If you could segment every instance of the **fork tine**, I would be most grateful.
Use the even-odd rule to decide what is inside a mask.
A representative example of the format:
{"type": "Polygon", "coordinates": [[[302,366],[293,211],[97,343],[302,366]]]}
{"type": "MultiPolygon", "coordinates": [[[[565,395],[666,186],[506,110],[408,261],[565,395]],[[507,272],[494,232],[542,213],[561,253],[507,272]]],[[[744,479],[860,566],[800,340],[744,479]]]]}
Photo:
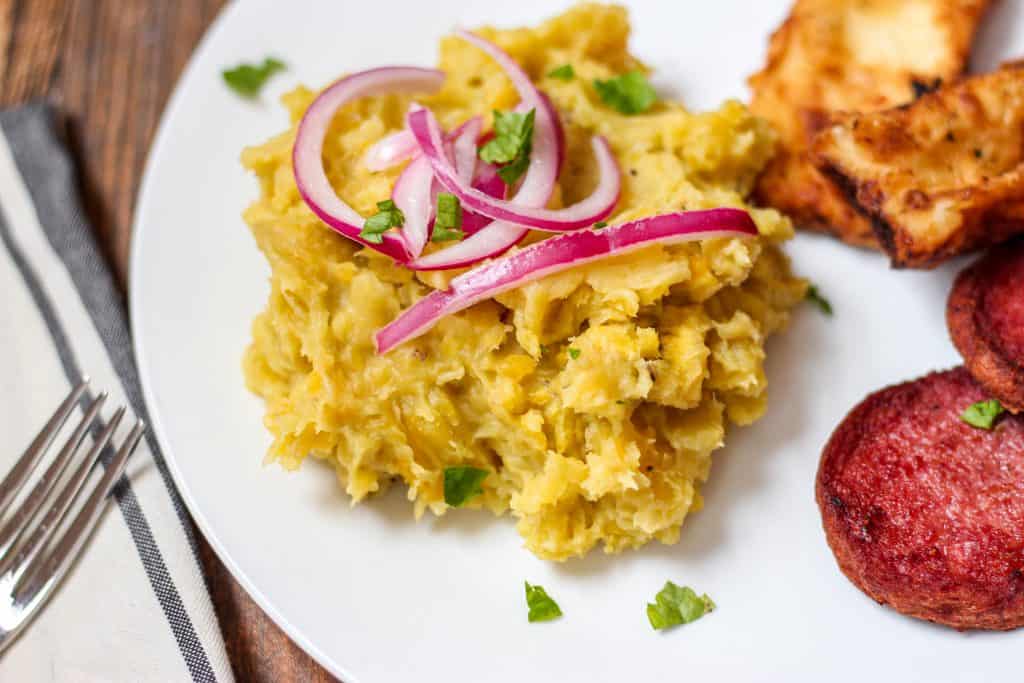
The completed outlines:
{"type": "Polygon", "coordinates": [[[64,576],[98,522],[107,497],[122,474],[129,458],[135,450],[145,431],[145,425],[142,420],[138,420],[124,443],[111,460],[99,481],[66,531],[51,552],[36,557],[15,586],[14,594],[19,602],[23,600],[30,604],[30,610],[42,602],[64,576]]]}
{"type": "Polygon", "coordinates": [[[34,469],[42,455],[46,450],[73,410],[76,404],[88,387],[89,379],[85,376],[60,405],[53,415],[0,484],[0,516],[6,513],[8,507],[13,499],[21,489],[25,481],[34,469]]]}
{"type": "Polygon", "coordinates": [[[84,485],[92,468],[103,449],[107,445],[124,416],[125,408],[121,407],[114,414],[68,481],[57,495],[55,500],[27,540],[15,548],[16,552],[9,553],[0,560],[0,577],[13,572],[16,581],[43,548],[44,543],[50,538],[59,526],[63,517],[84,485]]]}
{"type": "Polygon", "coordinates": [[[5,555],[29,526],[78,449],[95,420],[108,395],[104,392],[99,395],[89,407],[73,433],[37,483],[0,530],[0,559],[5,555]]]}

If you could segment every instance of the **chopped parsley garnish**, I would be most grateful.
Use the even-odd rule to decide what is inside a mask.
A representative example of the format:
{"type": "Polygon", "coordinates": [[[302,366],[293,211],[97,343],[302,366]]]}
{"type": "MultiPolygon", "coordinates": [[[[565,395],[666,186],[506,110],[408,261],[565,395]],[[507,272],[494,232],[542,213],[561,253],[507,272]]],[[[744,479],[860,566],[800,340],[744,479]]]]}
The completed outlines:
{"type": "Polygon", "coordinates": [[[574,360],[578,359],[581,353],[580,349],[569,347],[568,350],[568,355],[574,360]]]}
{"type": "Polygon", "coordinates": [[[563,615],[556,602],[548,595],[543,587],[529,584],[525,581],[525,591],[528,610],[528,622],[550,621],[563,615]]]}
{"type": "Polygon", "coordinates": [[[692,588],[679,586],[668,580],[656,597],[656,602],[647,604],[647,615],[652,628],[659,630],[695,621],[716,608],[715,603],[705,594],[699,597],[692,588]]]}
{"type": "Polygon", "coordinates": [[[980,429],[991,430],[996,420],[1006,410],[997,399],[990,399],[977,402],[968,407],[960,416],[962,421],[972,426],[980,429]]]}
{"type": "Polygon", "coordinates": [[[599,221],[594,224],[593,229],[595,230],[599,230],[604,228],[608,226],[608,223],[604,221],[599,221]]]}
{"type": "Polygon", "coordinates": [[[363,227],[359,236],[368,242],[379,244],[383,242],[383,234],[392,227],[401,227],[404,223],[404,215],[391,199],[377,202],[378,213],[366,219],[363,227]]]}
{"type": "Polygon", "coordinates": [[[831,303],[823,296],[815,285],[810,285],[805,296],[805,300],[815,305],[823,313],[828,316],[833,316],[833,309],[831,303]]]}
{"type": "Polygon", "coordinates": [[[447,504],[453,507],[459,507],[472,498],[482,493],[482,483],[489,474],[488,470],[467,466],[445,467],[444,474],[444,497],[447,504]]]}
{"type": "Polygon", "coordinates": [[[508,186],[514,185],[525,172],[529,165],[529,150],[526,153],[519,156],[514,160],[498,169],[498,174],[508,186]]]}
{"type": "Polygon", "coordinates": [[[282,61],[268,56],[260,65],[242,64],[236,67],[222,71],[222,75],[226,84],[240,95],[247,97],[254,97],[258,95],[264,84],[273,74],[286,68],[282,61]]]}
{"type": "Polygon", "coordinates": [[[575,76],[575,72],[573,66],[570,64],[564,64],[550,71],[547,75],[552,78],[567,81],[572,80],[575,76]]]}
{"type": "Polygon", "coordinates": [[[632,71],[623,75],[606,80],[594,80],[594,86],[603,102],[623,114],[630,115],[642,113],[650,109],[657,100],[657,94],[641,71],[632,71]]]}
{"type": "Polygon", "coordinates": [[[464,234],[461,229],[462,221],[462,212],[459,199],[453,194],[441,192],[437,196],[437,204],[435,220],[431,239],[435,242],[443,242],[463,239],[464,234]]]}
{"type": "Polygon", "coordinates": [[[494,137],[478,150],[480,158],[488,163],[499,164],[498,174],[507,185],[512,185],[523,175],[529,164],[534,126],[535,110],[531,109],[528,113],[524,114],[513,111],[506,112],[494,111],[494,137]]]}

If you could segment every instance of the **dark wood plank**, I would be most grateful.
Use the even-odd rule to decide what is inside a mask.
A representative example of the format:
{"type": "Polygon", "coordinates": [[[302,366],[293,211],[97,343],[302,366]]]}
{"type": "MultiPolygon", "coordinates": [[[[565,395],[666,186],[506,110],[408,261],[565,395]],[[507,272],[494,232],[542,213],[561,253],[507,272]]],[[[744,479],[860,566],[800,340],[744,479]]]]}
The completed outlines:
{"type": "MultiPolygon", "coordinates": [[[[220,9],[225,0],[0,0],[0,108],[38,99],[52,101],[67,117],[70,141],[80,167],[80,181],[86,208],[121,284],[126,283],[133,206],[149,145],[168,95],[199,38],[220,9]]],[[[204,541],[202,555],[233,667],[240,682],[307,681],[317,683],[335,680],[283,634],[236,583],[204,541]]]]}

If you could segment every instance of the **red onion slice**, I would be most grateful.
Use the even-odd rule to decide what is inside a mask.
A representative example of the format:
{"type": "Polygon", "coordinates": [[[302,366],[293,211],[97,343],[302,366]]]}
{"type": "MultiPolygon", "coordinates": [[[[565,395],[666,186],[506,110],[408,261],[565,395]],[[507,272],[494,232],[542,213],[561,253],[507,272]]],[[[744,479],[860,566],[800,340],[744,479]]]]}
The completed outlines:
{"type": "Polygon", "coordinates": [[[457,175],[462,182],[471,184],[475,174],[477,163],[477,143],[482,127],[482,120],[478,117],[474,117],[463,124],[453,132],[454,138],[451,144],[452,148],[452,154],[457,175]]]}
{"type": "MultiPolygon", "coordinates": [[[[414,136],[406,127],[382,138],[371,146],[364,155],[363,162],[367,169],[375,172],[394,167],[410,159],[419,153],[419,146],[414,136]]],[[[465,122],[450,135],[455,135],[465,127],[465,122]]],[[[465,161],[460,165],[458,156],[456,160],[456,167],[460,169],[465,165],[465,161]]],[[[412,110],[418,106],[414,104],[412,110]]],[[[446,136],[447,140],[452,136],[446,136]]]]}
{"type": "MultiPolygon", "coordinates": [[[[535,111],[533,147],[535,151],[531,156],[531,161],[515,195],[516,203],[523,206],[543,207],[551,198],[564,157],[564,131],[557,113],[549,99],[535,87],[529,77],[509,55],[492,43],[466,31],[458,31],[457,35],[485,52],[501,66],[511,80],[521,99],[516,109],[521,112],[535,111]]],[[[529,228],[500,221],[479,225],[474,217],[480,215],[464,205],[464,230],[469,237],[445,249],[409,262],[406,267],[416,270],[440,270],[464,267],[501,254],[517,244],[526,236],[529,228]]],[[[504,182],[494,174],[489,181],[473,183],[476,190],[499,199],[505,199],[504,182]]]]}
{"type": "Polygon", "coordinates": [[[556,111],[547,97],[537,89],[529,77],[510,56],[494,44],[468,31],[458,30],[455,35],[477,47],[497,62],[511,81],[522,101],[516,108],[523,113],[534,108],[535,114],[532,152],[529,166],[515,196],[517,203],[527,206],[543,207],[550,199],[557,180],[564,144],[564,134],[556,111]]]}
{"type": "MultiPolygon", "coordinates": [[[[656,243],[669,244],[718,237],[748,237],[758,235],[756,226],[747,211],[729,208],[664,214],[598,230],[584,230],[563,234],[529,246],[510,256],[484,264],[453,279],[447,289],[432,292],[405,311],[391,323],[377,332],[374,339],[379,353],[386,353],[398,345],[425,333],[442,318],[467,308],[474,304],[548,275],[613,255],[617,256],[656,243]]],[[[486,230],[474,236],[486,235],[486,230]]]]}
{"type": "MultiPolygon", "coordinates": [[[[548,95],[542,91],[538,91],[544,107],[550,114],[553,124],[554,138],[556,142],[557,156],[556,169],[557,167],[556,176],[560,173],[564,163],[566,142],[564,128],[555,108],[548,95]]],[[[528,113],[529,109],[524,108],[521,103],[516,109],[521,113],[528,113]]]]}
{"type": "MultiPolygon", "coordinates": [[[[506,194],[506,185],[497,173],[496,167],[486,162],[478,161],[476,174],[473,180],[473,187],[493,197],[504,198],[506,194]]],[[[466,210],[463,211],[462,230],[467,235],[472,235],[493,222],[489,217],[466,210]]]]}
{"type": "Polygon", "coordinates": [[[406,250],[413,259],[420,255],[429,237],[429,226],[433,216],[433,194],[432,189],[435,185],[433,172],[428,160],[422,156],[418,156],[409,163],[398,178],[392,191],[391,198],[404,215],[404,222],[400,234],[405,243],[406,250]]]}
{"type": "Polygon", "coordinates": [[[483,228],[459,242],[442,250],[410,261],[404,264],[408,269],[420,271],[445,270],[467,267],[483,260],[501,255],[520,242],[528,232],[527,228],[499,221],[489,223],[483,228]]]}
{"type": "Polygon", "coordinates": [[[407,160],[419,151],[419,146],[411,132],[407,129],[402,129],[383,138],[370,147],[364,155],[363,163],[371,171],[381,171],[395,166],[407,160]]]}
{"type": "Polygon", "coordinates": [[[357,73],[341,79],[321,93],[309,107],[299,125],[293,150],[293,170],[300,195],[313,212],[329,226],[349,239],[386,254],[401,262],[409,260],[403,238],[395,232],[385,233],[381,244],[368,242],[359,236],[365,219],[334,192],[324,169],[322,156],[324,139],[332,119],[339,108],[354,99],[392,92],[413,92],[436,91],[443,83],[446,74],[437,70],[414,67],[384,67],[357,73]]]}
{"type": "MultiPolygon", "coordinates": [[[[477,190],[460,179],[456,169],[445,154],[442,133],[436,118],[429,110],[422,109],[408,115],[409,126],[420,145],[423,155],[430,160],[439,183],[458,197],[464,207],[495,219],[548,231],[558,232],[588,227],[610,215],[618,199],[621,187],[621,178],[615,157],[604,138],[597,136],[591,140],[600,178],[597,186],[590,196],[571,206],[561,209],[551,209],[523,204],[518,195],[510,200],[495,199],[477,190]]],[[[534,159],[541,158],[543,163],[557,169],[557,155],[553,147],[546,149],[535,144],[531,157],[531,168],[534,159]]]]}
{"type": "MultiPolygon", "coordinates": [[[[417,149],[417,155],[402,172],[396,182],[391,196],[396,205],[404,214],[405,220],[400,233],[413,260],[422,253],[431,233],[438,189],[431,166],[426,158],[419,154],[417,149]]],[[[451,147],[460,176],[472,178],[476,165],[475,150],[482,126],[481,117],[473,117],[462,124],[446,136],[446,145],[451,147]]]]}

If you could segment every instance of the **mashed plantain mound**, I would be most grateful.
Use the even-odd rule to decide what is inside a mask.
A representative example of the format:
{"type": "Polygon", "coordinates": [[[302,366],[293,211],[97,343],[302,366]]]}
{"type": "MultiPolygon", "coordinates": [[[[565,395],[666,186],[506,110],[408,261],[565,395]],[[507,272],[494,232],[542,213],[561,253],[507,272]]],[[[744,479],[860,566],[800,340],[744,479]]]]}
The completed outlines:
{"type": "MultiPolygon", "coordinates": [[[[244,215],[272,270],[268,308],[255,320],[244,366],[248,387],[267,401],[265,424],[275,438],[267,458],[294,469],[310,455],[332,464],[341,485],[356,503],[401,479],[416,514],[444,514],[443,473],[448,466],[469,465],[489,470],[482,493],[466,505],[514,515],[527,547],[542,558],[558,560],[583,555],[600,542],[607,553],[640,546],[653,539],[673,544],[688,513],[701,508],[700,486],[708,477],[712,452],[722,445],[727,420],[743,426],[759,418],[766,406],[765,338],[786,325],[788,312],[805,294],[805,282],[793,276],[779,244],[793,235],[790,221],[774,210],[750,209],[762,236],[655,247],[548,277],[442,320],[433,330],[381,357],[375,353],[371,334],[433,288],[444,286],[453,273],[415,274],[333,232],[318,220],[299,197],[290,163],[296,124],[316,93],[303,87],[283,97],[294,125],[281,135],[243,152],[243,163],[260,178],[260,197],[244,215]]],[[[682,208],[743,207],[754,180],[773,152],[775,139],[767,124],[733,100],[711,113],[692,114],[676,103],[661,102],[645,115],[624,116],[602,103],[591,82],[643,67],[627,50],[628,17],[621,7],[586,4],[531,29],[479,31],[511,54],[557,105],[567,130],[567,159],[551,207],[572,203],[589,194],[596,177],[588,139],[596,133],[607,137],[623,169],[623,191],[611,223],[682,208]],[[568,82],[545,75],[562,64],[571,64],[577,76],[568,82]]],[[[369,145],[401,127],[410,97],[391,95],[355,101],[337,113],[324,145],[325,166],[338,194],[366,216],[388,195],[400,169],[372,173],[360,160],[369,145]]],[[[449,129],[471,116],[515,107],[518,95],[499,67],[479,50],[451,36],[441,42],[440,66],[448,75],[443,91],[419,98],[449,129]]]]}

